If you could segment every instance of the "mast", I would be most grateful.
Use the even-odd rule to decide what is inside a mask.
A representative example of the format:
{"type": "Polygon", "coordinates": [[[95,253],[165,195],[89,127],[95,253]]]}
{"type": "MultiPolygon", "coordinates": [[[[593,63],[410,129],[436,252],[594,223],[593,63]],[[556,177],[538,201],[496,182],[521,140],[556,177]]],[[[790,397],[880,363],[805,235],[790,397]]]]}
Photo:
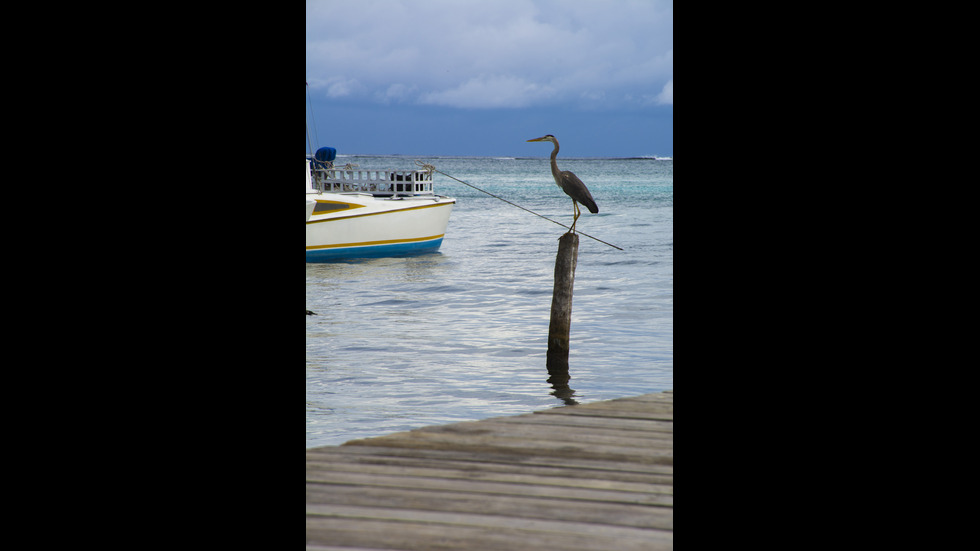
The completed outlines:
{"type": "MultiPolygon", "coordinates": [[[[310,139],[309,126],[309,117],[307,117],[306,124],[306,131],[309,149],[311,159],[313,156],[313,145],[311,137],[310,139]]],[[[312,115],[312,102],[309,93],[309,86],[307,81],[306,84],[306,90],[308,101],[310,115],[312,115]]],[[[315,120],[314,123],[315,126],[315,120]]]]}

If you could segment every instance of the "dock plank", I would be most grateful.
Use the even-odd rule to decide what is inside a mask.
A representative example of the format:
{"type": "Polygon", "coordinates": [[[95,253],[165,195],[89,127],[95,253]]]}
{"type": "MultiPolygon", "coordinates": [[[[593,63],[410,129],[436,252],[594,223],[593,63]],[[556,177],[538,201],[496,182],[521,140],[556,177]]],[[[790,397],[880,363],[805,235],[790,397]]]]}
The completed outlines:
{"type": "Polygon", "coordinates": [[[493,419],[494,422],[503,423],[528,424],[546,424],[563,426],[580,427],[608,428],[625,431],[633,431],[643,434],[672,433],[672,421],[664,420],[650,420],[579,416],[535,415],[531,414],[526,416],[515,416],[511,418],[499,418],[493,419]]]}
{"type": "Polygon", "coordinates": [[[580,549],[672,549],[673,525],[672,391],[557,408],[521,415],[430,427],[307,450],[307,549],[503,549],[561,547],[580,549]]]}
{"type": "Polygon", "coordinates": [[[441,461],[437,460],[405,461],[364,461],[359,457],[345,454],[327,461],[313,460],[307,461],[307,468],[385,474],[399,474],[405,476],[423,476],[447,478],[462,478],[511,482],[532,481],[548,484],[612,488],[634,484],[661,484],[672,485],[672,474],[652,474],[589,469],[583,468],[502,465],[493,463],[441,461]]]}
{"type": "Polygon", "coordinates": [[[537,483],[514,483],[494,481],[480,481],[431,477],[411,477],[399,475],[319,470],[307,471],[307,487],[312,483],[349,485],[447,491],[447,490],[494,495],[522,495],[571,500],[582,500],[602,502],[672,506],[672,486],[652,485],[657,492],[628,491],[600,489],[537,483]]]}
{"type": "Polygon", "coordinates": [[[546,410],[535,413],[541,415],[585,416],[588,417],[605,417],[623,419],[652,420],[673,421],[672,412],[642,411],[626,411],[619,409],[611,409],[607,410],[597,409],[589,411],[576,410],[572,407],[565,411],[565,408],[557,408],[553,410],[546,410]]]}
{"type": "Polygon", "coordinates": [[[541,418],[536,416],[523,423],[501,422],[494,420],[461,423],[423,428],[418,432],[433,433],[446,433],[460,435],[492,434],[503,437],[544,439],[551,440],[585,439],[599,443],[606,442],[634,443],[641,446],[650,445],[672,441],[672,432],[648,432],[615,428],[615,423],[609,423],[613,426],[598,427],[585,425],[539,424],[529,420],[541,418]]]}
{"type": "Polygon", "coordinates": [[[672,474],[672,465],[625,463],[607,460],[527,455],[516,455],[512,453],[480,453],[463,450],[445,450],[407,449],[384,447],[356,446],[345,446],[340,448],[334,447],[315,448],[307,451],[308,459],[312,454],[335,453],[347,457],[370,457],[378,460],[387,459],[395,460],[409,458],[425,461],[459,461],[473,464],[490,465],[501,468],[566,467],[618,473],[633,473],[672,474]]]}
{"type": "Polygon", "coordinates": [[[560,520],[595,523],[600,521],[605,524],[672,530],[672,509],[667,507],[654,508],[643,505],[605,503],[600,506],[592,502],[521,495],[502,495],[488,500],[484,494],[458,491],[439,491],[402,488],[381,488],[337,485],[329,486],[311,485],[306,492],[308,501],[328,500],[330,504],[368,506],[384,503],[388,507],[420,510],[465,512],[550,520],[560,520]]]}
{"type": "Polygon", "coordinates": [[[432,520],[415,522],[357,517],[341,517],[307,514],[307,539],[316,542],[325,541],[336,547],[366,547],[363,541],[370,541],[371,548],[419,551],[452,551],[467,550],[512,551],[516,549],[542,549],[559,548],[586,551],[608,551],[612,549],[624,551],[652,551],[672,549],[672,531],[643,530],[629,536],[621,535],[565,533],[556,529],[541,529],[536,526],[503,529],[498,526],[467,525],[438,522],[432,520]]]}
{"type": "Polygon", "coordinates": [[[533,441],[542,447],[575,445],[577,442],[586,441],[592,446],[603,446],[644,449],[665,448],[672,448],[672,435],[668,434],[666,438],[639,438],[633,435],[624,435],[611,431],[601,431],[522,425],[486,423],[482,425],[478,422],[454,425],[429,429],[420,429],[412,432],[411,436],[399,436],[397,441],[421,440],[434,446],[441,442],[460,447],[484,445],[515,445],[526,446],[528,441],[533,441]]]}

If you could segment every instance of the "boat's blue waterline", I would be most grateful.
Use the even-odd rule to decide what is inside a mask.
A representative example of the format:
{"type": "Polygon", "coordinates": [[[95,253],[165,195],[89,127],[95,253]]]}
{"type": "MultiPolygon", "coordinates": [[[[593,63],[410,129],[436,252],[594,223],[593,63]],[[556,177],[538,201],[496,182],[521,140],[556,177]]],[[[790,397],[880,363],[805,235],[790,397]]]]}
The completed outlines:
{"type": "Polygon", "coordinates": [[[342,247],[308,250],[306,252],[306,263],[327,262],[349,259],[364,258],[371,258],[423,254],[438,251],[444,237],[440,237],[433,240],[384,244],[364,246],[342,247]]]}

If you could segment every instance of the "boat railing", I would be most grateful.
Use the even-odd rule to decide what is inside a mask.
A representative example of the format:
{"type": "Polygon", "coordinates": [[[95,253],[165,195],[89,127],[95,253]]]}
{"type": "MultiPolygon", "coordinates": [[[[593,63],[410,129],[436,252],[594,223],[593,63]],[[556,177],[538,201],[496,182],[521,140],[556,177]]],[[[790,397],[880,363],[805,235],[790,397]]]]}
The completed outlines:
{"type": "Polygon", "coordinates": [[[313,169],[313,187],[320,192],[338,193],[351,192],[370,193],[377,196],[404,196],[433,195],[432,173],[424,170],[373,170],[330,168],[313,169]]]}

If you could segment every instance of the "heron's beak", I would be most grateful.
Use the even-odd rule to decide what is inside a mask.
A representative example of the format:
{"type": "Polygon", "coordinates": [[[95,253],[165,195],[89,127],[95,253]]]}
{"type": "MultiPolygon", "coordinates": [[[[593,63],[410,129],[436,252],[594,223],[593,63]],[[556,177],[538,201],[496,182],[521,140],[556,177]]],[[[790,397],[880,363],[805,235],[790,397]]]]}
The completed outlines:
{"type": "Polygon", "coordinates": [[[526,141],[528,142],[532,142],[545,141],[545,137],[541,137],[540,138],[530,139],[526,141]]]}

